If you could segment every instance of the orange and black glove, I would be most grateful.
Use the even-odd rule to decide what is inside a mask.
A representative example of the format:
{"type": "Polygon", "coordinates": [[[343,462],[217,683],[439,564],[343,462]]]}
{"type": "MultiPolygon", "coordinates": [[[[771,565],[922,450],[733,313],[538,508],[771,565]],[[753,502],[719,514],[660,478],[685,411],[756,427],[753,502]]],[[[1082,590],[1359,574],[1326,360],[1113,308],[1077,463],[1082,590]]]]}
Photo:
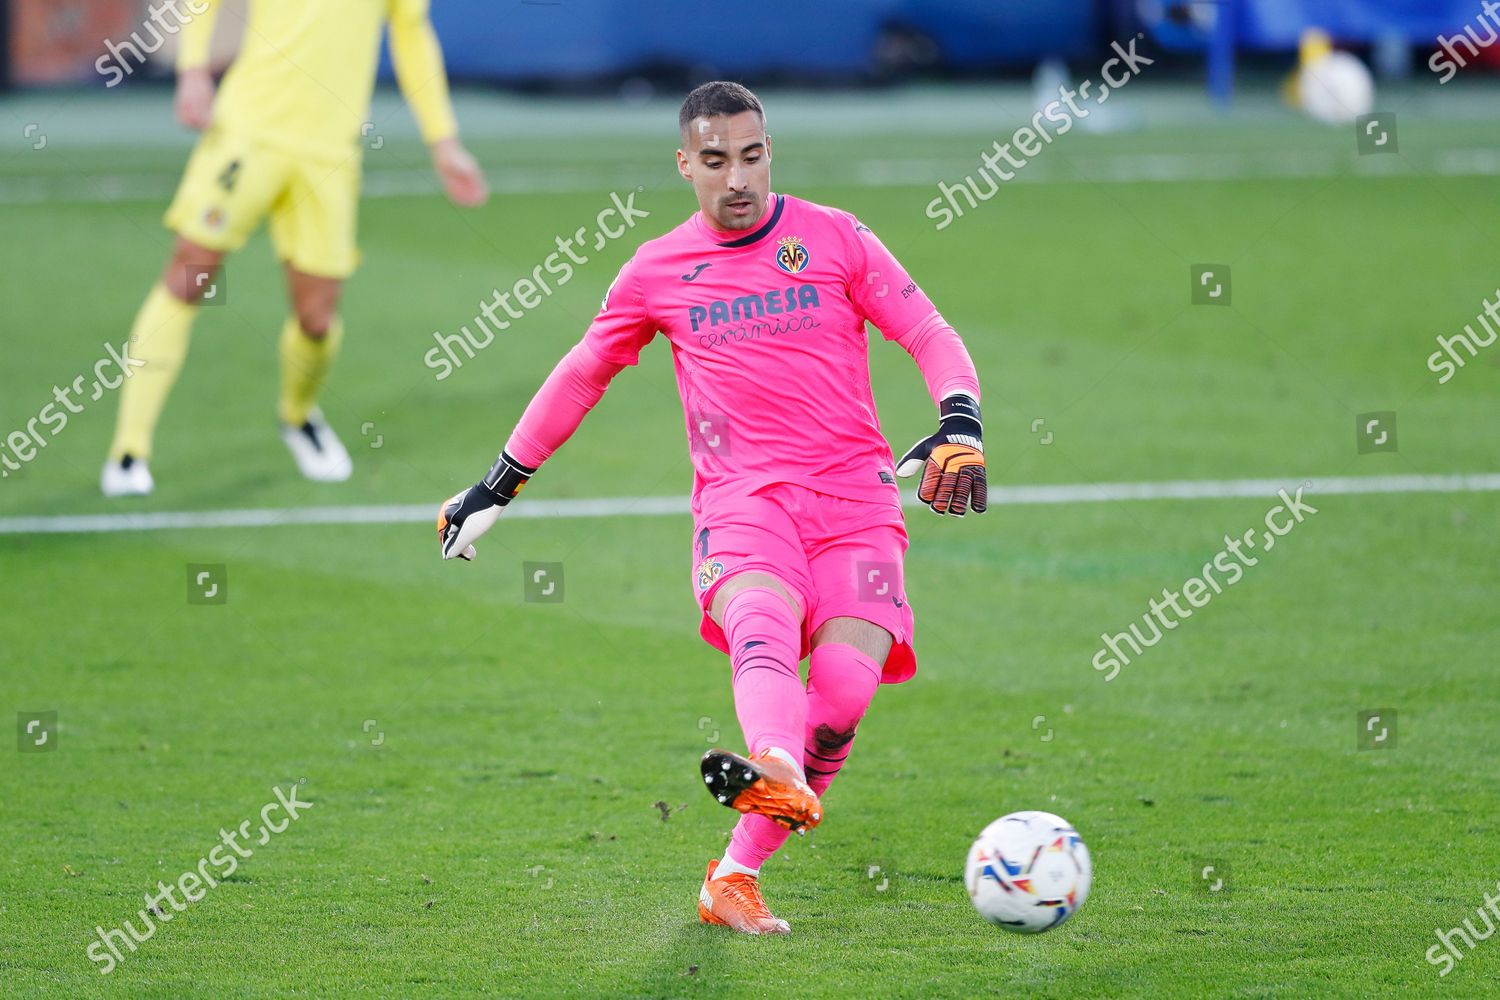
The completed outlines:
{"type": "Polygon", "coordinates": [[[936,433],[918,442],[900,458],[896,474],[904,478],[922,473],[916,496],[936,513],[963,517],[969,509],[982,514],[987,508],[987,485],[982,443],[983,430],[978,402],[966,395],[956,394],[944,398],[940,405],[940,427],[936,433]]]}

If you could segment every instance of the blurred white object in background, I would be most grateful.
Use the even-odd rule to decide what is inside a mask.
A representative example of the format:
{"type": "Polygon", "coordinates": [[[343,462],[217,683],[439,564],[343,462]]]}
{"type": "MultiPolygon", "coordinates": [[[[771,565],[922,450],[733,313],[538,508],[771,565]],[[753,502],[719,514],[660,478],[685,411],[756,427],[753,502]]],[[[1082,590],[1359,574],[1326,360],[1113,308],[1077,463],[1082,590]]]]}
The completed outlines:
{"type": "MultiPolygon", "coordinates": [[[[1136,109],[1124,108],[1118,103],[1103,107],[1100,101],[1100,88],[1097,79],[1085,84],[1089,96],[1082,96],[1073,84],[1067,64],[1059,57],[1048,57],[1038,62],[1032,77],[1033,106],[1035,112],[1046,114],[1045,110],[1050,104],[1056,113],[1066,113],[1058,105],[1065,91],[1070,91],[1075,101],[1083,110],[1082,115],[1066,114],[1072,123],[1068,128],[1087,133],[1103,133],[1130,130],[1140,127],[1141,117],[1136,109]]],[[[1048,117],[1048,121],[1057,122],[1056,118],[1048,117]]]]}
{"type": "Polygon", "coordinates": [[[1300,52],[1300,65],[1296,80],[1296,93],[1300,107],[1313,119],[1330,124],[1346,124],[1372,111],[1374,104],[1374,80],[1369,70],[1358,58],[1347,52],[1333,50],[1327,35],[1314,28],[1303,33],[1300,52]]]}

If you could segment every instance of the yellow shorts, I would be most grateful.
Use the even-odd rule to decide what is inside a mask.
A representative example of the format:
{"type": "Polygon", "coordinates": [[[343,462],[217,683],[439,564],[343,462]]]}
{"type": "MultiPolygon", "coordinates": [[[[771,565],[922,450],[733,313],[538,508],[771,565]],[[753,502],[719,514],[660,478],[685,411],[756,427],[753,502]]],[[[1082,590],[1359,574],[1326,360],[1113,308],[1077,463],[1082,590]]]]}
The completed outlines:
{"type": "Polygon", "coordinates": [[[164,216],[164,225],[182,237],[206,248],[228,252],[240,248],[268,215],[272,242],[280,259],[303,273],[342,280],[354,272],[359,257],[356,241],[357,211],[360,183],[360,163],[357,154],[340,163],[297,157],[257,141],[210,130],[200,139],[189,160],[174,200],[164,216]]]}

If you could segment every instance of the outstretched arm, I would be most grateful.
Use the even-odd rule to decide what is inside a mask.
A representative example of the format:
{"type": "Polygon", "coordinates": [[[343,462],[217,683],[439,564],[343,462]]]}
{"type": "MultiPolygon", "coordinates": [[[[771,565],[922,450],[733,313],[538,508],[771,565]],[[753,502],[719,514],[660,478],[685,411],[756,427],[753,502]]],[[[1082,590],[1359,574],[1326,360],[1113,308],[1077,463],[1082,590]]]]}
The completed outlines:
{"type": "Polygon", "coordinates": [[[934,309],[928,318],[894,340],[912,355],[940,412],[939,431],[915,443],[897,462],[897,475],[906,478],[922,472],[916,496],[936,513],[962,516],[969,510],[982,514],[987,508],[987,480],[983,453],[978,376],[961,338],[934,309]]]}
{"type": "Polygon", "coordinates": [[[473,541],[487,530],[540,466],[577,430],[585,416],[602,397],[614,376],[626,367],[599,358],[585,340],[563,357],[532,399],[492,468],[478,484],[447,502],[437,524],[444,558],[474,559],[473,541]]]}
{"type": "Polygon", "coordinates": [[[970,510],[982,514],[987,508],[987,487],[979,403],[980,389],[976,370],[961,338],[937,311],[920,287],[868,228],[856,223],[853,238],[858,241],[851,258],[862,266],[850,279],[851,297],[863,315],[914,357],[939,412],[939,431],[915,443],[897,462],[896,475],[907,478],[922,472],[916,496],[936,513],[962,516],[970,510]]]}
{"type": "Polygon", "coordinates": [[[444,184],[447,195],[454,203],[465,206],[479,206],[487,199],[488,188],[479,165],[458,140],[458,128],[452,107],[441,49],[429,18],[427,0],[392,0],[389,12],[389,31],[392,60],[399,87],[418,124],[423,139],[430,149],[435,170],[444,184]]]}
{"type": "Polygon", "coordinates": [[[618,373],[637,362],[639,351],[657,332],[645,309],[640,284],[632,262],[626,264],[607,293],[601,310],[582,340],[563,357],[531,400],[492,468],[480,482],[448,500],[441,508],[437,524],[442,558],[474,559],[474,541],[490,528],[535,472],[575,431],[618,373]]]}
{"type": "Polygon", "coordinates": [[[977,404],[980,398],[980,389],[976,370],[961,337],[934,309],[928,317],[906,332],[892,339],[912,356],[922,374],[932,399],[940,406],[945,398],[957,394],[969,395],[977,404]]]}
{"type": "Polygon", "coordinates": [[[585,340],[574,346],[559,362],[531,401],[511,435],[502,454],[512,455],[526,466],[537,468],[558,449],[576,430],[586,415],[604,394],[613,378],[627,366],[599,358],[585,340]]]}

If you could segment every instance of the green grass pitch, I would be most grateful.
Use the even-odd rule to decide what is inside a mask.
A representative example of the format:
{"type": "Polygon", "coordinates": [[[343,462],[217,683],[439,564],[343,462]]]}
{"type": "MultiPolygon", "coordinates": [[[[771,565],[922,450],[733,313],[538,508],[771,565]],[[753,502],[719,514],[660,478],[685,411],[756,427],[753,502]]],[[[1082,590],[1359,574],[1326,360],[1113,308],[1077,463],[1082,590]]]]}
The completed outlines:
{"type": "MultiPolygon", "coordinates": [[[[909,593],[917,613],[918,679],[879,692],[819,829],[768,863],[763,885],[792,937],[750,940],[696,924],[695,893],[734,819],[702,793],[695,762],[713,740],[738,746],[725,661],[697,639],[686,516],[501,520],[473,565],[440,564],[430,527],[384,524],[79,535],[0,534],[0,712],[57,711],[55,752],[0,754],[0,995],[32,997],[457,996],[1480,996],[1500,988],[1500,944],[1482,940],[1443,978],[1424,954],[1496,890],[1500,494],[1318,495],[1320,477],[1494,472],[1499,345],[1440,387],[1424,359],[1494,296],[1495,178],[1438,169],[1493,141],[1493,121],[1442,117],[1418,94],[1388,171],[1354,157],[1352,136],[1299,123],[1268,105],[1240,120],[1176,124],[1156,113],[1141,132],[1062,138],[998,196],[939,234],[921,208],[1015,122],[901,120],[895,132],[822,131],[810,112],[777,131],[775,187],[856,211],[903,259],[968,342],[983,379],[992,484],[1277,478],[1312,481],[1313,516],[1240,580],[1108,682],[1089,665],[1102,632],[1118,632],[1266,513],[1274,498],[1002,506],[958,522],[910,511],[909,593]],[[960,877],[969,840],[996,815],[1029,807],[1058,812],[1078,826],[1096,861],[1092,898],[1070,923],[1038,938],[1001,934],[974,914],[960,877]],[[314,805],[104,977],[84,953],[98,926],[115,927],[285,788],[314,805]],[[1094,172],[1153,155],[1188,164],[1244,163],[1234,178],[1088,183],[1094,172]],[[1233,267],[1229,308],[1190,306],[1189,269],[1203,262],[1233,267]],[[1400,451],[1359,455],[1355,415],[1395,410],[1400,451]],[[523,602],[522,561],[564,563],[563,603],[523,602]],[[188,564],[227,566],[225,604],[186,602],[188,564]],[[1359,750],[1357,713],[1395,709],[1395,747],[1359,750]],[[931,180],[860,173],[890,159],[931,180]],[[1205,892],[1203,864],[1230,872],[1227,892],[1205,892]]],[[[348,342],[323,406],[355,454],[356,477],[338,488],[301,483],[274,432],[275,340],[285,305],[264,235],[229,263],[226,307],[205,311],[157,443],[158,495],[137,505],[106,505],[95,489],[115,400],[92,402],[33,460],[0,483],[0,516],[437,502],[482,472],[542,376],[582,331],[619,263],[693,209],[671,170],[671,109],[661,104],[661,132],[508,132],[503,114],[474,134],[474,150],[504,184],[484,210],[464,215],[431,194],[368,199],[360,223],[365,263],[346,293],[348,342]],[[421,356],[603,207],[635,187],[651,217],[452,377],[438,382],[421,356]]],[[[183,155],[181,141],[105,146],[67,124],[88,118],[64,106],[46,151],[10,147],[0,160],[0,189],[54,191],[5,203],[0,437],[19,427],[122,337],[168,246],[158,220],[183,155]],[[107,196],[122,177],[138,196],[107,196]]],[[[684,495],[691,478],[668,350],[656,342],[519,500],[684,495]]],[[[933,410],[909,357],[876,339],[871,363],[885,431],[898,448],[930,430],[933,410]]],[[[418,175],[422,155],[395,125],[385,150],[368,155],[371,189],[418,175]]],[[[129,105],[164,119],[163,95],[129,105]]],[[[493,99],[475,96],[460,111],[480,119],[493,99]]]]}

